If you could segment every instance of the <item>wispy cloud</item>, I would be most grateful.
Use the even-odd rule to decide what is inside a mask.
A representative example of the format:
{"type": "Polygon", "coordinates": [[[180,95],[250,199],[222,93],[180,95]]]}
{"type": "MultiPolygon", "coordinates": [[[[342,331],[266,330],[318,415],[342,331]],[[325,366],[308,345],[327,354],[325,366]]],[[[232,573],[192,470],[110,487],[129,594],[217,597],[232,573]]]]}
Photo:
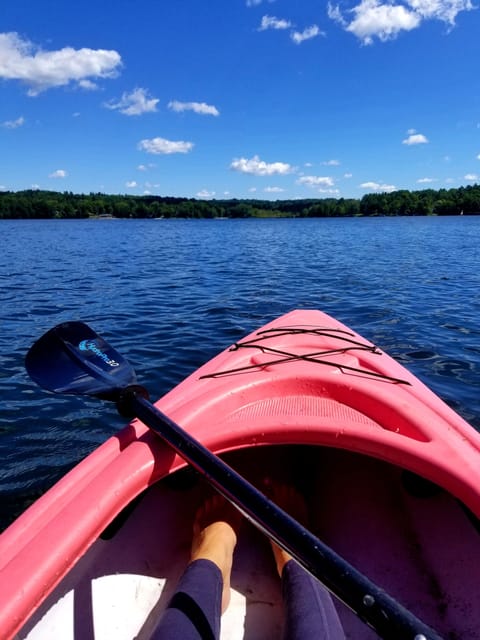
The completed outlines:
{"type": "Polygon", "coordinates": [[[391,192],[396,190],[398,188],[394,185],[384,184],[372,181],[365,182],[359,185],[362,189],[380,192],[391,192]]]}
{"type": "Polygon", "coordinates": [[[265,193],[281,193],[285,191],[285,189],[277,186],[268,186],[270,187],[266,187],[264,190],[265,193]]]}
{"type": "Polygon", "coordinates": [[[283,30],[288,29],[292,27],[292,23],[288,20],[275,17],[274,16],[264,15],[262,18],[260,26],[257,30],[262,31],[271,29],[276,30],[283,30]]]}
{"type": "Polygon", "coordinates": [[[193,149],[194,145],[192,142],[180,141],[173,141],[160,137],[156,137],[151,139],[143,139],[138,144],[138,149],[154,155],[167,155],[179,153],[188,153],[193,149]]]}
{"type": "Polygon", "coordinates": [[[458,13],[474,9],[471,0],[399,0],[395,3],[378,0],[362,0],[359,4],[343,13],[339,6],[328,3],[328,16],[343,28],[354,35],[366,45],[372,44],[375,38],[384,41],[395,38],[403,31],[410,31],[419,27],[424,21],[434,19],[442,21],[453,27],[458,13]]]}
{"type": "Polygon", "coordinates": [[[136,181],[132,180],[133,181],[127,181],[125,184],[126,187],[129,188],[135,188],[139,185],[138,184],[136,181]]]}
{"type": "Polygon", "coordinates": [[[297,44],[300,44],[305,41],[316,37],[321,35],[325,36],[325,33],[321,31],[317,24],[312,26],[308,27],[301,32],[297,31],[293,31],[290,35],[291,39],[297,44]]]}
{"type": "Polygon", "coordinates": [[[256,155],[250,159],[243,158],[235,159],[231,163],[230,168],[241,173],[242,173],[260,176],[285,175],[293,172],[294,168],[290,164],[282,162],[276,162],[270,163],[260,160],[259,156],[256,155]]]}
{"type": "Polygon", "coordinates": [[[78,87],[85,90],[86,91],[95,91],[98,89],[98,85],[94,82],[88,79],[85,79],[78,81],[78,87]]]}
{"type": "Polygon", "coordinates": [[[474,182],[479,180],[480,179],[479,175],[471,173],[464,175],[464,179],[467,181],[472,181],[474,182]]]}
{"type": "Polygon", "coordinates": [[[258,31],[275,30],[290,30],[290,37],[293,42],[298,45],[306,41],[321,35],[324,37],[325,33],[321,31],[318,25],[314,24],[301,31],[294,29],[295,25],[289,20],[268,15],[263,15],[258,31]]]}
{"type": "Polygon", "coordinates": [[[68,173],[66,170],[62,169],[57,169],[48,176],[49,178],[56,179],[62,179],[66,177],[67,177],[68,173]]]}
{"type": "Polygon", "coordinates": [[[417,180],[417,184],[424,184],[433,183],[437,181],[437,179],[433,178],[425,177],[417,180]]]}
{"type": "Polygon", "coordinates": [[[4,128],[11,129],[15,129],[20,127],[24,125],[25,121],[25,117],[21,116],[20,117],[14,120],[8,120],[3,122],[2,125],[4,128]]]}
{"type": "Polygon", "coordinates": [[[334,159],[330,159],[332,160],[324,161],[320,164],[327,166],[338,166],[341,164],[339,160],[334,159]]]}
{"type": "Polygon", "coordinates": [[[275,0],[246,0],[246,6],[249,7],[259,6],[262,2],[266,2],[271,3],[275,2],[275,0]]]}
{"type": "Polygon", "coordinates": [[[48,89],[67,85],[73,82],[78,86],[86,86],[90,89],[96,86],[92,79],[105,78],[111,78],[117,76],[122,62],[120,54],[115,50],[91,49],[87,48],[75,49],[68,47],[52,51],[45,51],[14,32],[0,33],[0,78],[20,81],[28,85],[28,94],[33,97],[48,89]]]}
{"type": "Polygon", "coordinates": [[[424,19],[437,19],[447,23],[451,26],[454,26],[457,15],[462,11],[467,11],[476,8],[470,0],[407,0],[407,4],[419,15],[424,19]]]}
{"type": "Polygon", "coordinates": [[[219,116],[220,114],[219,110],[214,106],[208,104],[204,102],[182,102],[176,100],[168,102],[168,108],[176,112],[192,111],[197,114],[202,115],[208,115],[219,116]]]}
{"type": "Polygon", "coordinates": [[[327,176],[302,176],[297,180],[297,184],[309,187],[334,187],[334,178],[327,176]]]}
{"type": "Polygon", "coordinates": [[[214,191],[210,191],[206,189],[202,189],[201,191],[197,192],[196,196],[199,198],[211,199],[212,198],[216,195],[216,192],[214,191]]]}
{"type": "Polygon", "coordinates": [[[119,101],[111,101],[104,103],[105,107],[112,110],[116,110],[125,115],[130,116],[137,116],[149,112],[153,112],[157,111],[157,105],[160,99],[149,97],[147,89],[142,88],[136,88],[129,93],[124,91],[119,101]]]}

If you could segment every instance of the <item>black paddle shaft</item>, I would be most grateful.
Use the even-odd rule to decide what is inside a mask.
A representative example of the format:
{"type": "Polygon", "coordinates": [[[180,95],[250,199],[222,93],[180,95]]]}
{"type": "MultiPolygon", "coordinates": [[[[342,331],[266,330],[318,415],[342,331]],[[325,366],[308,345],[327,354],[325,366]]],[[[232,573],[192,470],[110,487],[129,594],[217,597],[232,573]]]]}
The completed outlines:
{"type": "Polygon", "coordinates": [[[280,508],[268,499],[227,464],[211,452],[143,397],[136,392],[127,390],[122,396],[122,404],[129,406],[133,414],[159,435],[187,462],[203,475],[219,492],[239,509],[249,520],[290,554],[310,573],[318,579],[337,597],[386,640],[442,640],[440,636],[338,555],[280,508]]]}

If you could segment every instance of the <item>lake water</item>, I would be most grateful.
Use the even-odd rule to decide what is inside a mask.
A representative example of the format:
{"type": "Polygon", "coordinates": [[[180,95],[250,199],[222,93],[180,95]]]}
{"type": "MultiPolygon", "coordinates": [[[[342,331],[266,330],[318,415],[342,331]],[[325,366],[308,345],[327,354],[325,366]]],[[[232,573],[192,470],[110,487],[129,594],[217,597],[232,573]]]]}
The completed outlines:
{"type": "Polygon", "coordinates": [[[36,387],[24,373],[23,356],[35,339],[54,325],[71,318],[88,322],[134,364],[141,383],[148,387],[153,398],[159,396],[216,353],[255,328],[292,308],[318,308],[340,319],[401,361],[477,429],[480,429],[480,216],[452,218],[360,218],[350,219],[1,221],[0,287],[0,399],[0,528],[4,526],[73,465],[124,424],[113,408],[98,401],[48,395],[36,387]]]}

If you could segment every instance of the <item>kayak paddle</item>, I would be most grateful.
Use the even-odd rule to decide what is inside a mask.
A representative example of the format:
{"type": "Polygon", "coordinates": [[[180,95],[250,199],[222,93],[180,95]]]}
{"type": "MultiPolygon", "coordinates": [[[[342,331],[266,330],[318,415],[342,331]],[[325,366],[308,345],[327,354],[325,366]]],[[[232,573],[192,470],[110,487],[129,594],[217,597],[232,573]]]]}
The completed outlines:
{"type": "Polygon", "coordinates": [[[30,377],[43,388],[53,392],[97,397],[115,402],[120,414],[138,418],[164,440],[188,463],[204,476],[213,487],[240,510],[252,523],[292,555],[295,559],[382,637],[391,640],[441,640],[440,636],[363,575],[265,496],[223,461],[150,403],[147,391],[138,384],[135,372],[129,363],[88,325],[80,322],[66,322],[53,328],[35,342],[27,354],[25,364],[30,377]]]}

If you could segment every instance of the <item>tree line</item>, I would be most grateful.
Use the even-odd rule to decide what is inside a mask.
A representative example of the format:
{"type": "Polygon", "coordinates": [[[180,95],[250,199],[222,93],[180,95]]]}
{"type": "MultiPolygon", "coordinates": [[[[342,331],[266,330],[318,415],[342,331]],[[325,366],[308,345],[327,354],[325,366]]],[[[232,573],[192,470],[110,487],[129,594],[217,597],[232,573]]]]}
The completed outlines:
{"type": "Polygon", "coordinates": [[[480,185],[475,185],[451,189],[410,191],[400,190],[389,193],[372,193],[364,195],[361,199],[332,198],[279,200],[275,201],[250,199],[206,200],[148,195],[141,196],[125,195],[109,195],[100,193],[80,194],[39,190],[14,191],[0,191],[0,219],[34,219],[112,217],[117,218],[231,218],[274,217],[333,217],[378,216],[441,215],[469,215],[480,214],[480,185]]]}

